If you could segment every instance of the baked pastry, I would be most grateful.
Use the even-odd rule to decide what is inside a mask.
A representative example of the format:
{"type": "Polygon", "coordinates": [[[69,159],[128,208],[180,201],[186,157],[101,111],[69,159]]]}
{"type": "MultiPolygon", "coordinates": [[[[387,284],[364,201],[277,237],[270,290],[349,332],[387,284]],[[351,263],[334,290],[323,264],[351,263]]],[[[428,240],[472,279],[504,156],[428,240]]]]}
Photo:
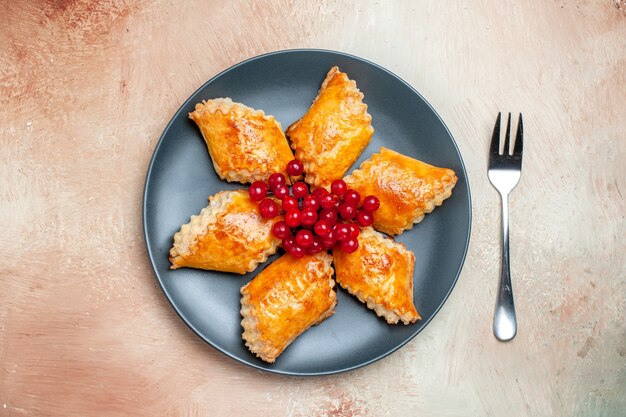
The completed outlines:
{"type": "Polygon", "coordinates": [[[331,315],[336,304],[336,295],[334,291],[333,270],[331,266],[332,257],[326,251],[313,255],[306,255],[298,260],[287,253],[269,265],[251,281],[241,289],[242,298],[241,303],[242,326],[244,331],[242,336],[247,347],[264,361],[272,363],[294,339],[313,325],[318,324],[331,315]]]}
{"type": "Polygon", "coordinates": [[[413,278],[415,255],[402,244],[394,241],[369,227],[362,230],[358,237],[359,247],[354,253],[347,253],[339,249],[333,250],[334,262],[337,282],[345,289],[364,303],[380,317],[384,317],[389,324],[395,324],[401,321],[405,324],[413,323],[421,318],[413,303],[413,278]]]}
{"type": "Polygon", "coordinates": [[[421,221],[426,213],[430,213],[436,206],[440,206],[444,200],[450,196],[458,178],[453,170],[433,166],[382,147],[379,154],[374,154],[371,158],[363,162],[360,167],[344,179],[348,186],[358,191],[362,196],[375,195],[380,199],[380,207],[375,213],[373,226],[377,229],[391,235],[399,234],[421,221]]]}
{"type": "Polygon", "coordinates": [[[263,111],[253,109],[242,104],[234,102],[229,98],[217,98],[196,104],[195,111],[189,113],[189,117],[194,120],[200,129],[206,143],[216,171],[220,178],[232,182],[248,183],[258,180],[266,180],[272,173],[279,172],[286,175],[286,164],[294,158],[280,124],[273,116],[266,116],[263,111]]]}
{"type": "Polygon", "coordinates": [[[174,236],[174,244],[170,251],[171,269],[187,267],[243,274],[254,270],[259,263],[266,261],[268,257],[276,252],[280,240],[272,235],[271,229],[276,222],[283,219],[280,215],[271,220],[265,219],[259,213],[258,204],[252,201],[245,190],[219,192],[209,198],[209,205],[201,210],[200,214],[192,216],[190,223],[184,225],[174,236]]]}
{"type": "Polygon", "coordinates": [[[301,119],[289,126],[287,132],[297,159],[303,162],[306,182],[315,186],[327,186],[334,180],[342,177],[358,158],[369,142],[374,130],[371,125],[371,117],[367,112],[367,105],[362,102],[363,95],[358,89],[355,82],[335,66],[330,70],[322,84],[318,94],[308,111],[301,119]]]}

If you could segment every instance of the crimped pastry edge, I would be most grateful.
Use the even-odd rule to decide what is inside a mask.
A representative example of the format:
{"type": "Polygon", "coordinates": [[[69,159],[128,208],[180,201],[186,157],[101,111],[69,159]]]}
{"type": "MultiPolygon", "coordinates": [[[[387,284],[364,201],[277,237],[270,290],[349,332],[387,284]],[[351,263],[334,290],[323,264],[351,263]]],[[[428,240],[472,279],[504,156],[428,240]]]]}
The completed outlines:
{"type": "Polygon", "coordinates": [[[376,303],[372,297],[367,297],[360,291],[351,291],[345,286],[339,283],[340,286],[356,297],[370,309],[374,311],[378,316],[384,318],[388,324],[397,324],[400,320],[406,325],[413,323],[422,318],[418,315],[415,317],[411,317],[407,314],[401,315],[397,309],[389,310],[376,303]]]}
{"type": "Polygon", "coordinates": [[[197,240],[199,236],[206,233],[209,225],[216,222],[218,213],[222,212],[234,199],[235,194],[242,191],[221,191],[214,195],[209,197],[209,205],[203,208],[198,215],[192,215],[189,222],[181,226],[180,230],[174,235],[174,242],[173,246],[170,250],[170,260],[173,264],[170,269],[179,268],[173,263],[176,257],[189,255],[191,245],[197,240]]]}
{"type": "MultiPolygon", "coordinates": [[[[280,354],[299,336],[308,330],[311,326],[303,329],[301,333],[295,336],[279,351],[268,342],[262,339],[262,336],[258,329],[258,321],[255,307],[250,302],[250,295],[246,290],[249,283],[242,287],[240,291],[242,295],[240,313],[242,317],[241,324],[244,330],[242,334],[242,338],[245,342],[246,347],[259,358],[268,363],[273,363],[280,354]]],[[[332,277],[335,270],[331,267],[332,257],[329,253],[320,253],[320,255],[326,255],[324,264],[324,268],[329,276],[329,296],[333,298],[332,304],[329,307],[312,325],[318,325],[333,314],[337,303],[336,293],[332,290],[335,286],[335,281],[332,277]]]]}
{"type": "MultiPolygon", "coordinates": [[[[176,269],[184,267],[184,265],[176,265],[176,258],[188,255],[190,254],[190,247],[197,241],[198,237],[207,233],[209,226],[216,222],[218,214],[223,212],[233,201],[236,195],[248,193],[246,190],[230,190],[221,192],[209,197],[209,205],[201,210],[200,214],[191,216],[189,223],[183,225],[179,231],[174,236],[174,244],[170,251],[170,255],[169,259],[172,264],[169,269],[176,269]]],[[[262,257],[250,261],[246,267],[245,271],[235,272],[242,274],[253,271],[261,263],[266,262],[268,258],[276,252],[280,243],[279,239],[272,239],[270,247],[264,252],[262,257]]]]}
{"type": "MultiPolygon", "coordinates": [[[[197,103],[194,111],[188,114],[189,118],[193,120],[197,123],[203,113],[207,113],[214,114],[219,112],[224,115],[232,113],[239,117],[254,116],[261,117],[267,121],[276,123],[279,130],[283,131],[281,123],[272,115],[266,115],[263,110],[252,108],[241,103],[235,102],[229,97],[219,97],[197,103]]],[[[220,179],[230,182],[236,182],[244,184],[265,180],[271,175],[266,166],[251,171],[246,169],[222,171],[212,156],[211,158],[214,168],[220,179]]],[[[208,140],[204,136],[204,132],[200,129],[205,142],[208,140]]]]}
{"type": "MultiPolygon", "coordinates": [[[[431,213],[437,206],[441,206],[446,199],[450,197],[458,179],[454,171],[450,170],[454,173],[445,177],[442,181],[444,188],[443,192],[427,202],[423,210],[416,209],[413,214],[413,219],[406,222],[403,226],[396,228],[388,228],[375,222],[374,227],[380,231],[392,235],[400,235],[405,231],[410,229],[416,224],[421,222],[427,213],[431,213]]],[[[369,170],[374,163],[374,157],[380,155],[384,152],[389,150],[385,148],[381,148],[379,152],[374,154],[369,158],[361,163],[361,165],[349,175],[343,178],[348,186],[354,185],[355,181],[361,183],[365,182],[365,172],[369,170]]]]}
{"type": "MultiPolygon", "coordinates": [[[[352,295],[356,297],[370,309],[374,311],[378,316],[383,318],[390,324],[397,324],[400,320],[406,325],[414,323],[421,318],[418,312],[416,317],[412,317],[408,314],[402,314],[396,309],[390,310],[381,305],[377,304],[373,298],[367,296],[361,291],[353,291],[343,284],[337,279],[338,284],[352,295]]],[[[377,238],[388,248],[397,250],[403,255],[408,255],[412,256],[414,261],[414,255],[403,243],[395,241],[393,238],[386,236],[370,227],[362,229],[359,239],[377,238]]]]}
{"type": "MultiPolygon", "coordinates": [[[[306,183],[315,187],[323,187],[327,188],[330,184],[324,184],[315,171],[316,163],[314,158],[308,158],[304,151],[297,146],[294,141],[290,141],[290,146],[295,151],[294,156],[303,163],[304,171],[306,174],[304,180],[306,183]]],[[[338,66],[333,66],[329,71],[321,85],[315,98],[303,116],[287,128],[286,133],[290,137],[290,132],[298,126],[311,107],[318,99],[321,93],[335,76],[342,73],[338,66]]],[[[370,125],[369,126],[372,131],[372,135],[370,135],[370,141],[375,129],[371,125],[372,118],[368,111],[368,105],[363,101],[364,95],[357,86],[356,81],[350,78],[347,73],[343,73],[347,77],[349,85],[354,88],[359,95],[361,103],[363,115],[370,125]]]]}
{"type": "Polygon", "coordinates": [[[270,121],[276,122],[282,132],[282,126],[278,120],[277,121],[273,115],[266,115],[264,111],[260,109],[255,109],[238,102],[234,102],[230,97],[219,97],[207,100],[202,100],[202,102],[195,105],[195,110],[188,115],[191,119],[195,121],[195,115],[199,116],[203,113],[215,113],[219,112],[225,115],[232,112],[236,115],[242,117],[248,115],[258,116],[270,121]]]}

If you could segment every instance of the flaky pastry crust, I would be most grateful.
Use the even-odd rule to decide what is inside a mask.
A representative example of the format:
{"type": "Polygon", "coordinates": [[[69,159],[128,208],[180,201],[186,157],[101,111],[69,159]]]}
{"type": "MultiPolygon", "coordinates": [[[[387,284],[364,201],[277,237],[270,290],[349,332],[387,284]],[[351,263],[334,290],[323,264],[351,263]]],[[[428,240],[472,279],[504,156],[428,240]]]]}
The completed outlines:
{"type": "Polygon", "coordinates": [[[458,179],[453,170],[433,166],[383,147],[380,152],[362,163],[360,167],[344,179],[348,186],[355,189],[364,197],[368,195],[376,195],[380,201],[380,206],[374,215],[374,227],[379,230],[391,235],[399,234],[411,228],[422,220],[425,214],[433,211],[436,206],[440,206],[444,200],[451,196],[452,191],[458,179]]]}
{"type": "Polygon", "coordinates": [[[369,227],[362,230],[358,238],[359,246],[355,252],[347,253],[339,249],[333,250],[333,255],[337,281],[341,286],[364,303],[380,317],[384,317],[389,324],[395,324],[401,321],[405,324],[413,323],[421,318],[413,303],[413,278],[415,255],[402,244],[394,241],[369,227]]]}
{"type": "Polygon", "coordinates": [[[308,111],[301,119],[289,126],[287,132],[297,159],[303,162],[306,182],[317,187],[329,185],[333,180],[341,178],[354,163],[368,144],[374,132],[371,122],[371,117],[367,111],[367,105],[362,101],[364,96],[358,89],[355,82],[335,66],[330,70],[322,84],[318,94],[308,111]]]}
{"type": "Polygon", "coordinates": [[[242,326],[244,330],[242,336],[248,349],[264,361],[272,363],[296,337],[313,325],[320,323],[332,314],[336,303],[336,295],[334,291],[333,269],[331,265],[332,258],[326,251],[315,255],[306,255],[298,260],[287,253],[269,265],[251,281],[241,289],[242,298],[241,303],[242,326]]]}
{"type": "Polygon", "coordinates": [[[200,214],[192,216],[189,223],[185,224],[174,236],[174,243],[170,251],[171,269],[187,267],[244,274],[255,269],[259,263],[266,261],[268,257],[276,252],[280,240],[272,235],[271,230],[275,223],[282,220],[282,215],[268,221],[260,215],[257,204],[250,199],[246,190],[220,192],[209,198],[209,205],[201,210],[200,214]]]}
{"type": "Polygon", "coordinates": [[[250,183],[259,180],[266,180],[272,173],[279,172],[286,175],[286,165],[294,157],[279,122],[272,116],[265,115],[263,111],[253,109],[242,104],[234,102],[229,98],[217,98],[196,104],[195,110],[188,114],[190,118],[195,121],[199,128],[205,141],[215,169],[220,178],[232,182],[250,183]]]}

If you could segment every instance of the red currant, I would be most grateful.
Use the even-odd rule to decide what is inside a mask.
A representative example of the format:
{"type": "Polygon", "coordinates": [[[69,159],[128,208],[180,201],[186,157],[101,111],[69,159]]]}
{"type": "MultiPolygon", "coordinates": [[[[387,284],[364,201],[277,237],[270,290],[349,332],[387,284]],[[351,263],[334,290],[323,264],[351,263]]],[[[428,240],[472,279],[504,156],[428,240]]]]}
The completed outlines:
{"type": "Polygon", "coordinates": [[[301,258],[303,257],[305,253],[305,249],[297,244],[295,244],[292,246],[290,248],[289,252],[293,257],[297,258],[301,258]]]}
{"type": "Polygon", "coordinates": [[[318,216],[317,211],[311,208],[307,207],[308,208],[303,208],[301,212],[302,216],[301,217],[301,224],[304,226],[311,226],[315,224],[318,219],[318,216]]]}
{"type": "Polygon", "coordinates": [[[330,232],[332,229],[330,225],[327,221],[323,220],[320,220],[315,223],[314,227],[314,231],[318,236],[323,237],[327,236],[330,232]]]}
{"type": "Polygon", "coordinates": [[[324,209],[320,211],[319,215],[319,219],[327,221],[330,225],[333,225],[337,223],[338,219],[338,214],[336,209],[324,209]]]}
{"type": "Polygon", "coordinates": [[[328,193],[326,193],[320,197],[320,206],[324,209],[329,209],[334,207],[335,205],[336,199],[332,194],[328,193]]]}
{"type": "Polygon", "coordinates": [[[348,226],[350,230],[350,235],[349,233],[350,238],[357,238],[360,232],[358,226],[353,223],[349,223],[348,226]]]}
{"type": "Polygon", "coordinates": [[[295,210],[299,208],[298,204],[298,200],[294,197],[290,196],[287,196],[283,198],[282,203],[282,209],[286,212],[290,211],[291,210],[295,210]]]}
{"type": "Polygon", "coordinates": [[[285,238],[283,238],[282,242],[282,246],[285,251],[290,252],[291,248],[296,245],[296,241],[294,236],[290,235],[285,238]]]}
{"type": "Polygon", "coordinates": [[[370,195],[364,198],[362,206],[363,209],[369,212],[373,212],[377,210],[378,209],[380,205],[380,201],[376,196],[370,195]]]}
{"type": "Polygon", "coordinates": [[[265,197],[259,204],[259,210],[262,216],[267,219],[271,219],[277,216],[280,211],[279,207],[277,203],[271,199],[265,197]]]}
{"type": "Polygon", "coordinates": [[[343,198],[345,203],[351,204],[355,206],[355,207],[359,205],[361,197],[359,193],[356,190],[350,189],[348,190],[347,190],[343,198]]]}
{"type": "Polygon", "coordinates": [[[294,197],[299,198],[303,198],[308,195],[308,188],[306,184],[302,182],[296,182],[292,187],[292,193],[294,197]]]}
{"type": "Polygon", "coordinates": [[[287,196],[289,195],[289,190],[288,186],[283,184],[279,184],[273,189],[274,196],[280,200],[282,200],[287,196]]]}
{"type": "Polygon", "coordinates": [[[301,224],[302,216],[302,212],[298,209],[293,209],[288,211],[287,211],[285,215],[285,221],[289,227],[294,228],[300,225],[301,224]]]}
{"type": "Polygon", "coordinates": [[[297,232],[296,237],[296,241],[301,247],[305,248],[309,246],[313,243],[314,237],[312,233],[308,230],[301,230],[297,232]]]}
{"type": "Polygon", "coordinates": [[[346,224],[338,224],[336,225],[335,225],[333,230],[336,240],[341,241],[350,238],[350,229],[348,225],[346,224]]]}
{"type": "Polygon", "coordinates": [[[248,191],[251,200],[255,201],[259,201],[266,197],[268,189],[267,184],[261,181],[254,181],[250,186],[248,191]]]}
{"type": "Polygon", "coordinates": [[[295,159],[288,162],[286,169],[287,174],[291,176],[298,176],[302,174],[304,170],[304,167],[302,162],[296,159],[295,159]]]}
{"type": "Polygon", "coordinates": [[[314,255],[324,250],[324,246],[319,238],[314,238],[310,246],[306,249],[307,253],[314,255]]]}
{"type": "Polygon", "coordinates": [[[341,248],[344,252],[349,253],[351,253],[355,252],[358,248],[359,244],[358,245],[358,240],[353,238],[349,238],[342,241],[341,242],[341,248]]]}
{"type": "Polygon", "coordinates": [[[271,174],[268,180],[268,185],[271,190],[275,190],[278,185],[286,185],[286,180],[285,176],[281,173],[273,173],[275,174],[271,174]]]}
{"type": "Polygon", "coordinates": [[[318,197],[312,194],[310,194],[305,197],[303,201],[303,208],[311,208],[314,210],[318,210],[320,207],[320,201],[318,197]]]}
{"type": "Polygon", "coordinates": [[[360,225],[358,226],[365,227],[370,226],[372,225],[374,221],[374,217],[372,213],[368,211],[364,210],[359,210],[359,211],[356,216],[356,222],[360,225]]]}
{"type": "Polygon", "coordinates": [[[331,249],[335,246],[336,240],[334,232],[331,230],[327,236],[323,238],[322,239],[322,245],[323,245],[325,249],[331,249]]]}
{"type": "Polygon", "coordinates": [[[329,194],[327,190],[321,187],[315,189],[310,193],[314,195],[321,199],[324,195],[329,194]]]}
{"type": "Polygon", "coordinates": [[[272,232],[274,236],[280,239],[283,239],[290,235],[290,231],[291,232],[289,227],[285,221],[280,221],[276,223],[275,223],[273,227],[272,228],[272,232]]]}
{"type": "Polygon", "coordinates": [[[357,212],[357,210],[356,206],[351,204],[352,203],[343,203],[343,204],[339,206],[339,212],[342,218],[346,220],[352,220],[355,216],[357,212]]]}
{"type": "Polygon", "coordinates": [[[334,180],[331,184],[331,192],[336,195],[340,197],[342,197],[345,193],[347,189],[347,187],[346,183],[342,180],[334,180]]]}

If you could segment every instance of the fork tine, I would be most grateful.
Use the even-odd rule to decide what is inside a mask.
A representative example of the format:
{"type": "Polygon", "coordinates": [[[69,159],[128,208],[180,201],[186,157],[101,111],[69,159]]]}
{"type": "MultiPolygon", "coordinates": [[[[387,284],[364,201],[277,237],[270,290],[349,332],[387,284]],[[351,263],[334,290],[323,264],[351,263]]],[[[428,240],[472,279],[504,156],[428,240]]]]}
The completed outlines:
{"type": "Polygon", "coordinates": [[[522,113],[520,113],[519,118],[514,148],[513,155],[518,157],[522,157],[523,145],[523,126],[522,113]]]}
{"type": "Polygon", "coordinates": [[[501,120],[501,113],[499,113],[494,127],[490,148],[490,157],[494,157],[494,155],[499,155],[500,130],[501,120]]]}
{"type": "Polygon", "coordinates": [[[503,149],[503,153],[502,154],[506,156],[510,154],[510,140],[511,120],[511,113],[509,112],[506,130],[503,149]]]}

